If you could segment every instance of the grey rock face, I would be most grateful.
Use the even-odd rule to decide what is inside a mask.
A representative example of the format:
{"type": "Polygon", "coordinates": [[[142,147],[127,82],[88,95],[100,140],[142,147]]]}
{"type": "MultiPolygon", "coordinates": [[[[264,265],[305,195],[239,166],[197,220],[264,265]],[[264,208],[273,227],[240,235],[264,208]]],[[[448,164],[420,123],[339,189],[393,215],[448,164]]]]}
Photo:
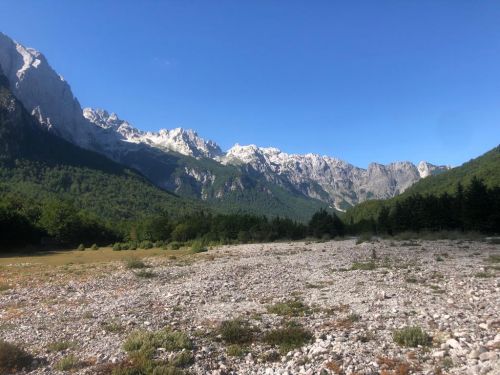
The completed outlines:
{"type": "Polygon", "coordinates": [[[248,164],[265,175],[268,180],[286,185],[290,185],[305,195],[328,202],[336,208],[341,210],[368,199],[386,199],[399,194],[420,179],[448,167],[437,167],[429,163],[423,162],[419,164],[424,173],[420,173],[420,168],[409,162],[397,162],[386,165],[371,163],[367,169],[359,168],[336,158],[314,154],[298,155],[285,153],[275,148],[260,148],[254,145],[246,146],[235,145],[220,161],[226,164],[248,164]]]}

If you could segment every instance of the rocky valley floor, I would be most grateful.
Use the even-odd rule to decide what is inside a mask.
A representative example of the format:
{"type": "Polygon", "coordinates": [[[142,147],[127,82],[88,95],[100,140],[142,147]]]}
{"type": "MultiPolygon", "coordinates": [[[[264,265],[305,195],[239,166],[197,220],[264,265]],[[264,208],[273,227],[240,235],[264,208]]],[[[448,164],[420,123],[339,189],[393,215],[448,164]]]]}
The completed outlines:
{"type": "Polygon", "coordinates": [[[82,374],[133,374],[130,362],[136,360],[139,351],[158,363],[169,364],[154,370],[154,374],[425,374],[500,374],[500,245],[483,242],[451,241],[382,241],[358,244],[353,240],[322,242],[280,243],[228,246],[193,255],[163,255],[142,259],[148,268],[141,268],[141,262],[116,261],[98,264],[67,264],[33,272],[29,263],[2,263],[0,274],[0,339],[23,346],[35,358],[31,366],[20,373],[41,374],[57,374],[67,372],[82,374]]]}

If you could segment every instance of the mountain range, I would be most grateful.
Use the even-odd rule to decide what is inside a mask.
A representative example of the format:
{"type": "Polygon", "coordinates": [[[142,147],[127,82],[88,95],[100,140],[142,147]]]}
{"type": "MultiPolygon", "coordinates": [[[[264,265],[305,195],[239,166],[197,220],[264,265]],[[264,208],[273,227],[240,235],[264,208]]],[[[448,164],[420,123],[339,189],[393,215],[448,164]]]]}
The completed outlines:
{"type": "Polygon", "coordinates": [[[306,220],[316,209],[327,206],[343,211],[361,202],[371,199],[386,199],[398,195],[423,178],[446,171],[449,167],[422,162],[417,165],[406,161],[387,164],[371,163],[365,170],[336,158],[314,154],[289,154],[272,147],[265,148],[252,145],[236,145],[225,152],[213,141],[203,139],[195,131],[179,128],[154,132],[141,131],[114,113],[100,109],[82,108],[68,84],[49,64],[43,54],[31,48],[27,48],[0,33],[0,65],[8,81],[12,93],[35,119],[41,128],[81,148],[101,154],[120,164],[137,171],[158,187],[185,197],[203,200],[214,206],[227,210],[279,215],[306,220]]]}

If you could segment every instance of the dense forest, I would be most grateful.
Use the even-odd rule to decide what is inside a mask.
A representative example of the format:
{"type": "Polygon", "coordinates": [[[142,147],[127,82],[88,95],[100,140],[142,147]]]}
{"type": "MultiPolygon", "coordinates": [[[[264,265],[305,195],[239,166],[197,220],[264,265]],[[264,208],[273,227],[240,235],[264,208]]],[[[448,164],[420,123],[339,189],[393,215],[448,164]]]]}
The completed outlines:
{"type": "Polygon", "coordinates": [[[271,218],[246,214],[218,214],[207,211],[192,212],[182,216],[170,214],[166,211],[135,220],[105,222],[95,215],[78,208],[69,201],[59,200],[46,200],[42,204],[18,195],[11,194],[0,198],[0,247],[5,251],[31,245],[41,248],[45,245],[66,247],[81,244],[88,246],[94,244],[105,246],[118,242],[138,245],[145,242],[158,242],[165,243],[174,242],[183,243],[199,239],[204,243],[229,243],[266,242],[280,240],[294,240],[311,236],[319,238],[331,238],[344,235],[345,229],[341,220],[333,213],[322,210],[314,214],[308,225],[288,219],[279,217],[271,218]]]}
{"type": "Polygon", "coordinates": [[[104,222],[97,216],[76,207],[69,201],[59,200],[47,200],[41,203],[13,194],[3,196],[0,200],[0,245],[5,249],[21,247],[27,245],[76,246],[80,243],[89,246],[94,243],[103,246],[119,242],[137,246],[142,242],[184,243],[196,240],[205,243],[232,243],[265,242],[280,240],[296,240],[310,237],[326,239],[369,232],[380,235],[394,235],[401,232],[444,231],[474,231],[484,233],[500,233],[500,187],[488,188],[481,179],[474,178],[468,186],[457,185],[456,194],[427,195],[415,194],[382,207],[377,216],[357,222],[344,223],[338,216],[325,210],[320,210],[305,224],[279,217],[271,218],[246,214],[222,214],[204,210],[178,215],[171,214],[166,211],[132,220],[104,222]]]}
{"type": "Polygon", "coordinates": [[[480,178],[472,178],[471,183],[464,188],[459,182],[453,195],[446,192],[439,195],[433,194],[414,194],[392,202],[388,201],[378,207],[377,215],[354,222],[351,217],[349,228],[350,233],[371,232],[391,235],[406,231],[418,232],[425,231],[444,231],[448,230],[473,231],[484,233],[500,233],[500,187],[489,188],[480,178]]]}

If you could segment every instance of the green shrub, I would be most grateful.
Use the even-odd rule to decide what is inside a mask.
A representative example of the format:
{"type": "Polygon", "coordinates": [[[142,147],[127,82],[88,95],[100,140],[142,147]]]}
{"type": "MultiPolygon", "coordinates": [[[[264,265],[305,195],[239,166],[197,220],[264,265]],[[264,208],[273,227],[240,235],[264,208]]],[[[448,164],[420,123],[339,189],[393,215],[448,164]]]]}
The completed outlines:
{"type": "Polygon", "coordinates": [[[127,268],[130,269],[142,269],[147,267],[147,266],[142,260],[134,258],[127,260],[126,265],[127,268]]]}
{"type": "Polygon", "coordinates": [[[12,288],[10,285],[2,283],[0,283],[0,292],[6,291],[12,288]]]}
{"type": "Polygon", "coordinates": [[[245,320],[239,319],[228,320],[221,323],[219,327],[218,332],[221,337],[226,343],[233,344],[243,344],[251,342],[253,339],[254,334],[254,330],[245,320]]]}
{"type": "Polygon", "coordinates": [[[120,322],[116,321],[110,321],[102,324],[103,329],[107,332],[112,333],[120,333],[124,331],[124,327],[120,322]]]}
{"type": "Polygon", "coordinates": [[[490,255],[487,259],[488,262],[491,263],[500,263],[500,255],[490,255]]]}
{"type": "Polygon", "coordinates": [[[144,269],[138,270],[140,271],[135,272],[135,274],[137,277],[149,279],[155,277],[156,275],[156,274],[150,271],[144,269]]]}
{"type": "Polygon", "coordinates": [[[373,261],[370,261],[366,262],[354,262],[351,267],[351,270],[375,270],[377,267],[376,263],[373,261]]]}
{"type": "Polygon", "coordinates": [[[23,369],[28,369],[33,361],[33,357],[23,349],[13,344],[0,340],[0,373],[5,374],[9,374],[17,372],[23,369]]]}
{"type": "Polygon", "coordinates": [[[129,250],[130,248],[130,244],[128,243],[121,243],[120,246],[121,250],[129,250]]]}
{"type": "Polygon", "coordinates": [[[347,320],[353,323],[357,322],[361,320],[361,315],[360,315],[356,313],[352,313],[347,316],[347,320]]]}
{"type": "Polygon", "coordinates": [[[98,250],[99,248],[99,246],[98,245],[94,243],[91,247],[91,250],[98,250]]]}
{"type": "Polygon", "coordinates": [[[194,361],[194,359],[193,354],[187,351],[183,351],[180,353],[175,355],[169,362],[171,364],[176,367],[185,367],[191,365],[194,361]]]}
{"type": "Polygon", "coordinates": [[[263,339],[267,344],[271,345],[278,346],[281,353],[285,354],[294,349],[299,348],[311,341],[313,335],[307,330],[300,326],[296,325],[292,325],[287,327],[272,330],[266,333],[263,339]]]}
{"type": "Polygon", "coordinates": [[[142,241],[139,246],[139,248],[144,249],[152,249],[153,247],[153,243],[151,241],[145,240],[147,241],[142,241]]]}
{"type": "Polygon", "coordinates": [[[84,251],[85,249],[85,248],[84,244],[80,244],[77,248],[78,251],[84,251]]]}
{"type": "Polygon", "coordinates": [[[148,353],[154,353],[159,348],[163,348],[168,351],[172,351],[186,349],[188,350],[192,348],[192,344],[187,335],[179,331],[173,331],[169,328],[165,328],[156,332],[138,331],[134,332],[128,337],[123,346],[124,350],[129,353],[137,352],[148,353]]]}
{"type": "Polygon", "coordinates": [[[241,357],[245,355],[245,351],[243,349],[241,345],[237,344],[233,344],[227,347],[227,355],[231,357],[241,357]]]}
{"type": "Polygon", "coordinates": [[[169,244],[171,250],[177,250],[184,246],[184,244],[180,242],[176,241],[174,241],[169,244]]]}
{"type": "Polygon", "coordinates": [[[207,252],[208,250],[204,245],[202,241],[194,241],[191,247],[191,252],[194,253],[198,253],[207,252]]]}
{"type": "Polygon", "coordinates": [[[267,307],[267,311],[272,314],[277,314],[277,315],[294,317],[308,315],[310,311],[309,307],[302,302],[297,300],[292,300],[281,303],[277,303],[273,305],[267,307]]]}
{"type": "Polygon", "coordinates": [[[393,339],[398,345],[406,347],[428,346],[432,343],[432,338],[424,331],[419,327],[405,327],[404,329],[396,330],[393,334],[393,339]]]}
{"type": "Polygon", "coordinates": [[[129,250],[137,250],[138,247],[137,242],[130,242],[129,245],[129,250]]]}
{"type": "Polygon", "coordinates": [[[74,347],[75,344],[73,342],[67,341],[57,341],[50,344],[49,344],[47,348],[52,352],[58,352],[66,350],[70,348],[74,347]]]}
{"type": "Polygon", "coordinates": [[[81,364],[77,357],[71,354],[65,357],[64,357],[56,363],[54,367],[56,370],[63,371],[67,371],[78,368],[81,364]]]}

